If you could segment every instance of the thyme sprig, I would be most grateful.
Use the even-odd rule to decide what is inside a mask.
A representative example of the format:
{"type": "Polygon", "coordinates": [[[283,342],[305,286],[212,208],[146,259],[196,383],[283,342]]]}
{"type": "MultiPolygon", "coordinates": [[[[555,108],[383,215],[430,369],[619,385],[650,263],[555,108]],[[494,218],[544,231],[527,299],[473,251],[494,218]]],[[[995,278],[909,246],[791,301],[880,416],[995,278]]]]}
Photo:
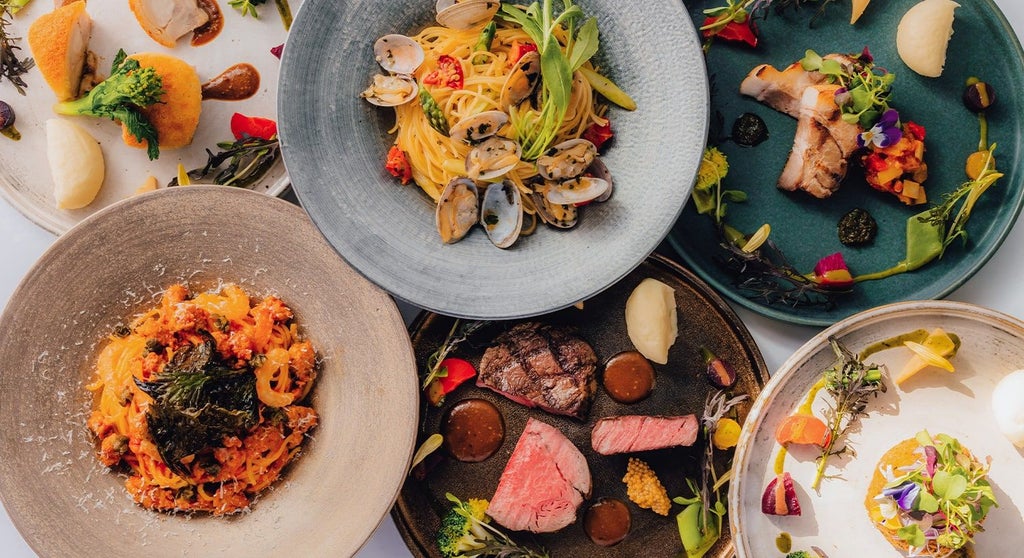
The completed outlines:
{"type": "Polygon", "coordinates": [[[790,262],[782,250],[772,240],[766,240],[756,251],[744,251],[733,239],[736,235],[736,230],[726,226],[720,228],[720,244],[724,254],[721,264],[736,277],[736,287],[748,298],[761,301],[767,305],[780,304],[795,308],[802,307],[820,307],[830,309],[836,306],[836,296],[847,291],[824,287],[819,283],[800,273],[790,262]]]}
{"type": "Polygon", "coordinates": [[[434,380],[447,375],[447,370],[440,366],[447,356],[457,347],[477,331],[491,322],[485,321],[470,321],[464,322],[460,319],[456,319],[442,344],[428,357],[426,365],[426,374],[422,383],[422,389],[426,389],[434,380]]]}
{"type": "Polygon", "coordinates": [[[837,358],[834,364],[824,371],[825,389],[832,399],[824,413],[831,435],[817,460],[817,470],[811,487],[817,491],[824,477],[828,459],[832,456],[847,453],[855,455],[854,451],[845,440],[847,434],[862,416],[867,416],[867,407],[869,400],[887,389],[882,377],[882,372],[880,366],[866,364],[851,352],[834,337],[830,336],[828,340],[837,358]]]}
{"type": "Polygon", "coordinates": [[[16,89],[21,95],[25,95],[27,84],[21,76],[28,72],[34,65],[34,61],[31,57],[19,58],[17,51],[22,49],[17,43],[22,39],[10,35],[7,26],[11,24],[11,10],[14,6],[11,0],[0,0],[0,81],[6,78],[16,89]]]}

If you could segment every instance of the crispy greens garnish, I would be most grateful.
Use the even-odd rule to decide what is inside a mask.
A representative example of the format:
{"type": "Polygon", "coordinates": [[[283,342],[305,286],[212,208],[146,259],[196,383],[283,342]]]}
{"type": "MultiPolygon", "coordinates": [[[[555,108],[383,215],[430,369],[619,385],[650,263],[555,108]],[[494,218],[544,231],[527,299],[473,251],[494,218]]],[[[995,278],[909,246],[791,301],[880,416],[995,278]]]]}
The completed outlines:
{"type": "Polygon", "coordinates": [[[10,16],[24,5],[25,1],[11,0],[0,0],[0,81],[6,78],[16,89],[21,95],[25,95],[26,83],[21,76],[28,72],[34,65],[33,58],[19,58],[18,53],[22,48],[17,44],[20,38],[9,35],[7,26],[11,23],[10,16]]]}
{"type": "MultiPolygon", "coordinates": [[[[207,164],[202,168],[190,170],[187,174],[191,182],[209,180],[219,185],[246,187],[256,183],[273,167],[280,155],[279,141],[276,137],[270,140],[254,137],[248,137],[232,142],[221,142],[216,145],[222,150],[216,153],[207,148],[208,159],[207,164]]],[[[176,177],[169,182],[169,186],[178,186],[180,180],[176,177]]]]}

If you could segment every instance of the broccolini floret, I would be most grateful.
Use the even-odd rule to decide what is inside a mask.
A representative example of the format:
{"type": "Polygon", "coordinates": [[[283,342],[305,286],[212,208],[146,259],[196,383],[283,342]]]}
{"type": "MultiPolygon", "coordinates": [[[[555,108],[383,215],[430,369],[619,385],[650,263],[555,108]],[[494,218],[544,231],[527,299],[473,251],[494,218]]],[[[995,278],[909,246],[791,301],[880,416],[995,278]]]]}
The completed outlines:
{"type": "Polygon", "coordinates": [[[141,110],[159,101],[164,92],[161,76],[152,68],[142,68],[138,61],[128,58],[123,49],[118,51],[113,61],[110,76],[96,86],[86,95],[78,99],[59,103],[54,106],[54,111],[59,114],[75,116],[79,115],[109,118],[123,124],[132,135],[140,142],[145,141],[147,145],[147,153],[151,161],[159,157],[159,147],[156,129],[141,110]]]}
{"type": "Polygon", "coordinates": [[[437,541],[442,554],[446,558],[492,557],[507,558],[550,558],[546,551],[539,552],[520,546],[500,530],[490,524],[491,518],[486,515],[489,502],[483,499],[468,499],[465,503],[449,493],[445,495],[454,505],[444,517],[437,535],[437,541]]]}

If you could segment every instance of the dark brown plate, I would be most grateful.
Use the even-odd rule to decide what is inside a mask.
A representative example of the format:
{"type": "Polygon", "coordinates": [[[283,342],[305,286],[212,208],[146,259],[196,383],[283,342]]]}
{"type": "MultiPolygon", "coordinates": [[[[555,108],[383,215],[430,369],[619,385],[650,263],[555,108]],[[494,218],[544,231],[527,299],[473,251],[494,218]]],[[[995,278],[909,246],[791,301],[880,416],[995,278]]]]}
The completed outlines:
{"type": "MultiPolygon", "coordinates": [[[[600,366],[613,354],[634,349],[626,333],[624,310],[626,299],[642,278],[653,277],[675,288],[680,335],[670,350],[668,365],[655,365],[657,378],[653,393],[645,400],[632,405],[616,404],[600,386],[586,422],[529,409],[472,384],[462,386],[449,396],[441,408],[429,407],[422,410],[418,443],[439,429],[440,418],[446,409],[459,400],[478,396],[495,403],[505,416],[506,438],[498,453],[480,463],[462,463],[447,457],[422,481],[407,479],[392,513],[401,534],[415,557],[441,557],[434,539],[441,519],[450,507],[444,495],[448,491],[461,498],[490,498],[528,417],[532,416],[559,428],[585,454],[594,480],[591,498],[583,504],[576,522],[557,533],[543,535],[515,534],[523,544],[546,547],[553,557],[674,556],[682,551],[674,516],[682,509],[676,504],[667,518],[628,502],[623,478],[628,455],[602,456],[590,449],[590,430],[599,417],[629,414],[666,415],[701,414],[706,396],[712,389],[705,379],[699,348],[705,345],[734,366],[739,378],[732,392],[750,394],[750,399],[739,407],[743,416],[769,376],[763,358],[745,326],[721,298],[687,270],[656,254],[610,289],[585,302],[582,310],[571,308],[537,318],[545,322],[571,325],[594,347],[600,366]],[[628,503],[632,517],[632,532],[622,543],[606,549],[591,542],[582,529],[582,510],[597,498],[611,496],[628,503]]],[[[697,478],[701,439],[695,446],[634,454],[649,463],[666,487],[670,497],[689,494],[684,478],[697,478]]],[[[444,339],[452,324],[452,318],[424,312],[411,326],[412,340],[419,367],[444,339]]],[[[507,328],[512,321],[494,325],[463,344],[455,354],[476,364],[493,336],[507,328]]],[[[734,555],[728,528],[708,557],[725,558],[734,555]]]]}

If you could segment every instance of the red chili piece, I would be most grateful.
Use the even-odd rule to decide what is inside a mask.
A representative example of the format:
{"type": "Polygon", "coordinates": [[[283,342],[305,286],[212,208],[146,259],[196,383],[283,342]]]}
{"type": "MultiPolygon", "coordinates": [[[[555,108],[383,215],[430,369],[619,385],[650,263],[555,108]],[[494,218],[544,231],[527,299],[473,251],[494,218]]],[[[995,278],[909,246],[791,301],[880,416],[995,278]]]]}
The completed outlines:
{"type": "Polygon", "coordinates": [[[241,140],[247,137],[253,137],[268,140],[273,139],[277,134],[277,126],[275,121],[267,118],[246,116],[240,113],[233,113],[230,124],[232,133],[236,140],[241,140]]]}
{"type": "Polygon", "coordinates": [[[385,168],[389,172],[394,176],[400,179],[403,185],[408,183],[412,177],[412,172],[411,165],[409,164],[405,154],[397,145],[393,145],[388,153],[385,168]]]}
{"type": "MultiPolygon", "coordinates": [[[[743,42],[752,47],[757,47],[758,39],[752,19],[748,16],[744,22],[731,21],[723,27],[715,29],[708,29],[703,32],[704,38],[709,38],[713,36],[725,40],[743,42]]],[[[717,17],[707,17],[701,26],[713,25],[717,20],[717,17]]]]}
{"type": "Polygon", "coordinates": [[[438,59],[436,69],[424,76],[423,83],[430,85],[434,85],[454,89],[461,89],[464,85],[464,75],[461,62],[457,59],[448,55],[441,55],[438,59]]]}
{"type": "Polygon", "coordinates": [[[512,46],[510,48],[508,62],[510,66],[515,64],[521,57],[529,52],[539,51],[537,45],[530,42],[521,42],[518,40],[513,40],[512,46]]]}
{"type": "Polygon", "coordinates": [[[614,134],[611,128],[609,121],[606,125],[602,126],[595,123],[591,124],[582,134],[582,138],[592,142],[599,151],[602,147],[602,145],[612,138],[614,134]]]}

